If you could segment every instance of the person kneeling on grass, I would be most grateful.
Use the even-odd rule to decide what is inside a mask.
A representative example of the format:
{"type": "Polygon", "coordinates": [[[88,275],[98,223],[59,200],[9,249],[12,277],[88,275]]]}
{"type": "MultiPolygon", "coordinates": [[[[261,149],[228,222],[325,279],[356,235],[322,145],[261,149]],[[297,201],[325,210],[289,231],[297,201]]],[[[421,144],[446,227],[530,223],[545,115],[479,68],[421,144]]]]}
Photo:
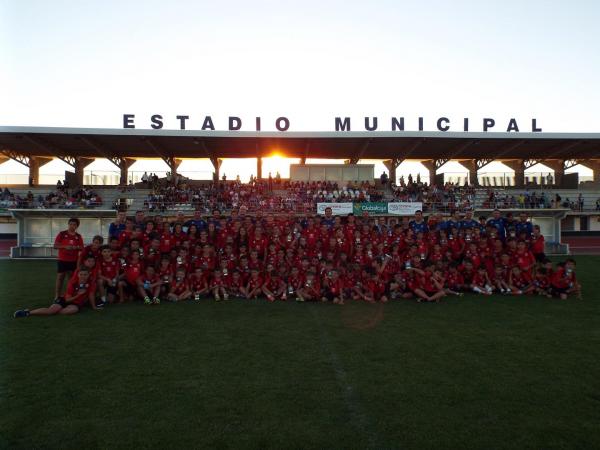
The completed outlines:
{"type": "Polygon", "coordinates": [[[137,280],[137,287],[138,293],[144,300],[144,304],[160,304],[159,294],[162,283],[162,281],[156,273],[154,266],[147,266],[144,272],[137,280]]]}
{"type": "Polygon", "coordinates": [[[96,285],[90,281],[90,273],[87,268],[81,267],[78,271],[77,278],[73,277],[69,282],[64,297],[60,297],[50,306],[46,308],[40,308],[32,310],[25,309],[21,310],[17,310],[14,314],[14,318],[27,317],[31,315],[48,316],[60,314],[61,315],[70,315],[78,313],[85,303],[89,301],[91,307],[95,310],[100,310],[96,305],[95,299],[96,285]]]}
{"type": "Polygon", "coordinates": [[[170,290],[167,297],[171,301],[176,302],[180,301],[187,300],[191,297],[192,293],[188,286],[188,284],[185,275],[185,271],[182,267],[176,271],[175,278],[170,286],[170,290]]]}

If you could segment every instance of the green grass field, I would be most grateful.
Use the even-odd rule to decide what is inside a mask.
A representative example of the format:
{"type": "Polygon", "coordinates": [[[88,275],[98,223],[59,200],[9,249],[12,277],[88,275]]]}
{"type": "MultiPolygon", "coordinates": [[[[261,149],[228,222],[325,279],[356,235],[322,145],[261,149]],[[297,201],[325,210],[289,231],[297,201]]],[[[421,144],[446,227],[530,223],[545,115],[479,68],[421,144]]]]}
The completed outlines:
{"type": "Polygon", "coordinates": [[[579,257],[577,274],[584,285],[584,300],[563,301],[540,298],[475,297],[451,298],[440,304],[418,304],[407,300],[386,305],[349,304],[342,307],[332,305],[235,301],[174,304],[146,307],[138,303],[111,307],[101,312],[90,311],[71,317],[12,319],[12,313],[17,307],[47,305],[50,301],[55,267],[53,262],[0,261],[1,399],[0,447],[13,449],[54,448],[86,449],[105,448],[384,448],[517,449],[600,448],[600,296],[597,289],[600,257],[579,257]]]}

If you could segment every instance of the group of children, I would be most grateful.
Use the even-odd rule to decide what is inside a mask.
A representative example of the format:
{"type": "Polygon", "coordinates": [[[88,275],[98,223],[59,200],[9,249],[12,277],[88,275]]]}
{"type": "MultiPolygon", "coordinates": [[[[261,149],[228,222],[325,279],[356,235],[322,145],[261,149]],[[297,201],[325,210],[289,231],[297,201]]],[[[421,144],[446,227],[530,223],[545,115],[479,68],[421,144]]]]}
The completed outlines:
{"type": "Polygon", "coordinates": [[[139,300],[147,304],[158,304],[162,301],[176,302],[209,298],[219,301],[235,298],[252,299],[263,297],[270,301],[311,301],[343,304],[350,300],[384,303],[396,299],[414,299],[419,302],[437,302],[445,296],[471,292],[486,296],[496,293],[507,295],[539,295],[564,299],[571,295],[579,297],[582,291],[575,274],[575,261],[571,258],[555,266],[544,256],[544,241],[539,228],[522,216],[518,221],[501,216],[498,210],[490,220],[474,220],[470,211],[463,217],[456,213],[446,220],[434,216],[427,222],[420,213],[391,224],[383,218],[333,217],[328,210],[323,217],[236,217],[230,220],[216,216],[204,221],[197,213],[192,220],[152,220],[139,215],[112,225],[108,245],[100,235],[85,247],[77,231],[78,219],[69,220],[69,229],[60,233],[54,245],[59,251],[56,301],[48,308],[16,311],[15,316],[73,314],[86,304],[97,310],[107,304],[139,300]],[[66,291],[62,292],[63,277],[71,272],[66,291]]]}

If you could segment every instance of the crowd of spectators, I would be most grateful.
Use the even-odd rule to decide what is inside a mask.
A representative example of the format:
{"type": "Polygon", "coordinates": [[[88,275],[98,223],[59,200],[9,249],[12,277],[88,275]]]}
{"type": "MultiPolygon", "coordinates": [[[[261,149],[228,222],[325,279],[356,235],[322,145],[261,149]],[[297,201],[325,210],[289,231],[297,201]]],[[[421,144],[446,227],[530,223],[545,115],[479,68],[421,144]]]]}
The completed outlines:
{"type": "Polygon", "coordinates": [[[312,212],[318,202],[336,203],[341,202],[371,202],[384,200],[384,192],[368,182],[351,182],[344,184],[329,181],[321,182],[282,182],[279,178],[260,180],[253,178],[250,183],[242,183],[238,180],[228,182],[210,183],[194,186],[182,180],[176,187],[172,184],[161,184],[154,186],[144,203],[145,209],[152,212],[162,212],[169,209],[178,209],[185,205],[206,211],[218,210],[245,209],[249,211],[265,210],[273,212],[283,211],[312,212]]]}
{"type": "Polygon", "coordinates": [[[468,185],[459,185],[451,183],[447,183],[443,186],[429,185],[420,181],[419,176],[414,181],[410,175],[407,184],[401,176],[399,186],[392,186],[392,200],[402,202],[423,202],[423,211],[449,211],[457,209],[469,209],[474,207],[475,195],[475,187],[468,185]]]}
{"type": "Polygon", "coordinates": [[[102,197],[89,187],[84,187],[71,191],[61,183],[56,190],[44,194],[40,193],[36,195],[30,190],[26,194],[22,195],[11,192],[8,188],[2,189],[0,195],[0,207],[4,208],[29,209],[61,209],[94,208],[103,204],[102,197]]]}

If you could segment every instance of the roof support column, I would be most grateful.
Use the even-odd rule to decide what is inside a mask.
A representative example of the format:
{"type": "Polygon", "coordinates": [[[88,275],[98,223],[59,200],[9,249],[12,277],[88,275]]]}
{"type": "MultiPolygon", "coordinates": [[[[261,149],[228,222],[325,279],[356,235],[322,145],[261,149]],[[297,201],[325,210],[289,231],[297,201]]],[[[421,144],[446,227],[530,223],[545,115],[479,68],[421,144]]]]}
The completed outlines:
{"type": "Polygon", "coordinates": [[[127,158],[123,158],[118,161],[118,166],[120,170],[120,183],[118,183],[122,186],[126,186],[128,182],[128,170],[136,161],[137,160],[127,158]]]}
{"type": "Polygon", "coordinates": [[[256,178],[259,180],[263,178],[262,173],[262,156],[258,155],[256,159],[257,166],[256,169],[257,169],[256,172],[257,173],[256,178]]]}
{"type": "Polygon", "coordinates": [[[213,179],[215,183],[218,183],[220,178],[220,168],[222,164],[223,160],[215,157],[211,157],[210,159],[212,164],[213,164],[214,169],[215,169],[213,173],[213,179]]]}
{"type": "Polygon", "coordinates": [[[39,186],[39,171],[40,167],[52,161],[52,158],[42,157],[29,157],[29,182],[30,186],[39,186]]]}
{"type": "Polygon", "coordinates": [[[83,186],[84,174],[84,169],[95,160],[91,158],[78,157],[75,161],[75,173],[78,186],[83,186]]]}
{"type": "Polygon", "coordinates": [[[396,185],[398,184],[397,175],[397,168],[400,164],[402,162],[400,159],[394,158],[395,159],[385,160],[383,162],[384,166],[388,169],[389,173],[389,177],[390,183],[392,183],[396,185]]]}
{"type": "Polygon", "coordinates": [[[600,160],[587,160],[583,162],[584,166],[592,170],[593,172],[593,182],[596,183],[600,183],[600,160]]]}
{"type": "Polygon", "coordinates": [[[469,184],[475,186],[479,186],[478,177],[478,171],[479,167],[477,159],[473,159],[469,160],[460,161],[460,164],[464,166],[468,170],[469,174],[469,184]]]}
{"type": "Polygon", "coordinates": [[[509,160],[507,161],[502,162],[514,171],[515,185],[517,187],[525,187],[525,160],[509,160]]]}
{"type": "Polygon", "coordinates": [[[565,160],[543,160],[543,164],[551,168],[554,172],[554,185],[558,187],[562,186],[562,182],[565,170],[564,165],[565,167],[565,160]]]}
{"type": "Polygon", "coordinates": [[[435,184],[436,172],[438,165],[438,160],[426,160],[420,162],[428,169],[429,175],[429,186],[431,186],[435,184]]]}

